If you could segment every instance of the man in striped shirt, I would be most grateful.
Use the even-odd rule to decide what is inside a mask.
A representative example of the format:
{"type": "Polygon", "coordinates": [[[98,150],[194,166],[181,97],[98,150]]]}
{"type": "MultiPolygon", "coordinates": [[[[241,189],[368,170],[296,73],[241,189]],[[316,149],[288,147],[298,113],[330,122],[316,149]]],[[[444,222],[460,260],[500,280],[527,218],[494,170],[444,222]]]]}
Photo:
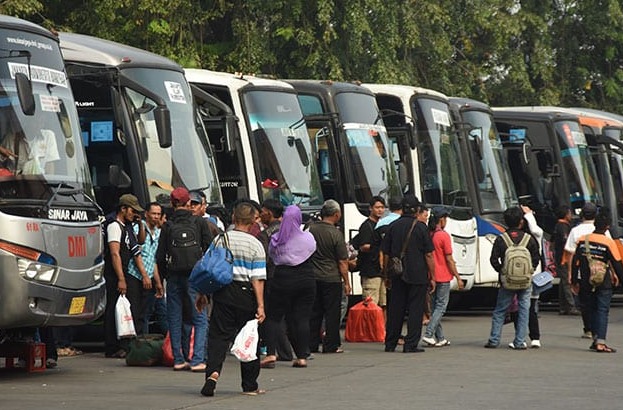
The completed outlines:
{"type": "MultiPolygon", "coordinates": [[[[205,383],[200,393],[205,396],[213,396],[229,346],[234,340],[237,334],[249,320],[257,319],[260,324],[265,320],[263,291],[266,274],[266,257],[264,248],[260,241],[249,233],[258,215],[256,208],[250,202],[240,202],[234,209],[233,217],[234,229],[227,232],[230,248],[234,257],[233,279],[232,283],[213,294],[213,304],[211,316],[211,323],[208,334],[208,358],[205,383]]],[[[243,394],[250,395],[261,394],[265,392],[259,389],[257,381],[260,371],[259,350],[258,358],[252,362],[240,362],[243,394]]],[[[198,309],[202,309],[207,303],[207,297],[201,294],[196,303],[198,309]]]]}

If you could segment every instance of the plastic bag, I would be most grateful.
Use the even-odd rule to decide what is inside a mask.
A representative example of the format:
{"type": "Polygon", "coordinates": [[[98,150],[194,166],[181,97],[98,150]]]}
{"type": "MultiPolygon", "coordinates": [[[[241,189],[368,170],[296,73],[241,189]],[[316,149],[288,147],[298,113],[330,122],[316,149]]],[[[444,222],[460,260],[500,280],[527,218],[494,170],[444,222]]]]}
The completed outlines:
{"type": "Polygon", "coordinates": [[[118,298],[115,309],[115,314],[117,334],[118,339],[125,338],[131,338],[136,336],[136,333],[133,320],[130,303],[126,297],[126,296],[122,294],[118,298]]]}
{"type": "Polygon", "coordinates": [[[363,301],[356,304],[349,310],[346,326],[345,338],[349,342],[383,342],[385,339],[385,322],[382,308],[377,305],[368,297],[363,301]]]}
{"type": "Polygon", "coordinates": [[[250,362],[257,359],[257,348],[259,339],[258,326],[258,319],[254,319],[248,321],[235,338],[234,342],[230,351],[242,362],[250,362]]]}

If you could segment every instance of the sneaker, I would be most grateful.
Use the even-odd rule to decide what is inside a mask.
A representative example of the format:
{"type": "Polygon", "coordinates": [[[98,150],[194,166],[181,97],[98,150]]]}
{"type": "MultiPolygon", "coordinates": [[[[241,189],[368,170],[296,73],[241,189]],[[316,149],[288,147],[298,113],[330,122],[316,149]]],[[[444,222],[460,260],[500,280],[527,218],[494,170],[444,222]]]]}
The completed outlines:
{"type": "Polygon", "coordinates": [[[444,339],[442,340],[441,340],[434,345],[436,347],[440,347],[449,346],[451,344],[449,340],[445,339],[444,339]]]}
{"type": "Polygon", "coordinates": [[[581,338],[586,339],[592,339],[593,337],[592,338],[592,333],[589,331],[587,331],[582,334],[581,338]]]}
{"type": "Polygon", "coordinates": [[[498,345],[493,343],[489,341],[483,346],[486,348],[493,349],[498,347],[498,345]]]}
{"type": "Polygon", "coordinates": [[[430,346],[435,346],[437,342],[434,338],[425,336],[423,338],[422,336],[422,341],[429,345],[430,346]]]}
{"type": "Polygon", "coordinates": [[[517,350],[526,350],[527,348],[527,344],[524,342],[516,346],[515,345],[512,341],[508,346],[510,349],[517,350]]]}
{"type": "Polygon", "coordinates": [[[530,347],[533,348],[540,348],[541,346],[540,340],[532,340],[531,343],[530,347]]]}

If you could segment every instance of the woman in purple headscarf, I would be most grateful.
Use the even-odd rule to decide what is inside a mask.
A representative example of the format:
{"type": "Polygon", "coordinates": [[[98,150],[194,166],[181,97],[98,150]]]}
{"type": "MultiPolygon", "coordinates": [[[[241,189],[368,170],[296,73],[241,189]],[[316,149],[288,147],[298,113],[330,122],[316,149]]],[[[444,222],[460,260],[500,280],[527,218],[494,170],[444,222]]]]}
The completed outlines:
{"type": "MultiPolygon", "coordinates": [[[[294,204],[285,209],[280,228],[278,232],[272,235],[269,247],[269,254],[275,265],[275,271],[271,291],[267,305],[266,332],[266,339],[267,345],[274,345],[274,338],[275,332],[285,315],[289,335],[297,358],[293,363],[293,367],[307,367],[306,360],[310,334],[309,320],[315,297],[316,286],[310,258],[316,249],[316,242],[314,238],[309,232],[301,230],[302,217],[301,210],[294,204]]],[[[276,362],[276,356],[267,356],[263,361],[264,365],[276,362]]]]}

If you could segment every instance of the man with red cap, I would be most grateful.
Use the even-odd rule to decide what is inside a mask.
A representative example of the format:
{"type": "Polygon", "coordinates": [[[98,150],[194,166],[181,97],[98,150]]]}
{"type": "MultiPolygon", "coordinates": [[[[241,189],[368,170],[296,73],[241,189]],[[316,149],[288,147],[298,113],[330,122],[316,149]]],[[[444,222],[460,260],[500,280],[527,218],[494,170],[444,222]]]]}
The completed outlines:
{"type": "Polygon", "coordinates": [[[205,360],[206,342],[208,326],[207,314],[205,310],[198,311],[193,308],[193,303],[196,297],[196,292],[188,286],[188,279],[193,266],[202,256],[209,246],[213,238],[206,220],[193,214],[190,205],[190,194],[186,188],[178,187],[172,191],[170,196],[173,212],[170,219],[163,225],[156,257],[159,271],[167,278],[166,287],[167,318],[174,361],[174,370],[191,370],[195,372],[204,372],[206,367],[205,360]],[[186,358],[182,348],[182,327],[183,317],[188,318],[194,327],[193,357],[186,358]]]}

